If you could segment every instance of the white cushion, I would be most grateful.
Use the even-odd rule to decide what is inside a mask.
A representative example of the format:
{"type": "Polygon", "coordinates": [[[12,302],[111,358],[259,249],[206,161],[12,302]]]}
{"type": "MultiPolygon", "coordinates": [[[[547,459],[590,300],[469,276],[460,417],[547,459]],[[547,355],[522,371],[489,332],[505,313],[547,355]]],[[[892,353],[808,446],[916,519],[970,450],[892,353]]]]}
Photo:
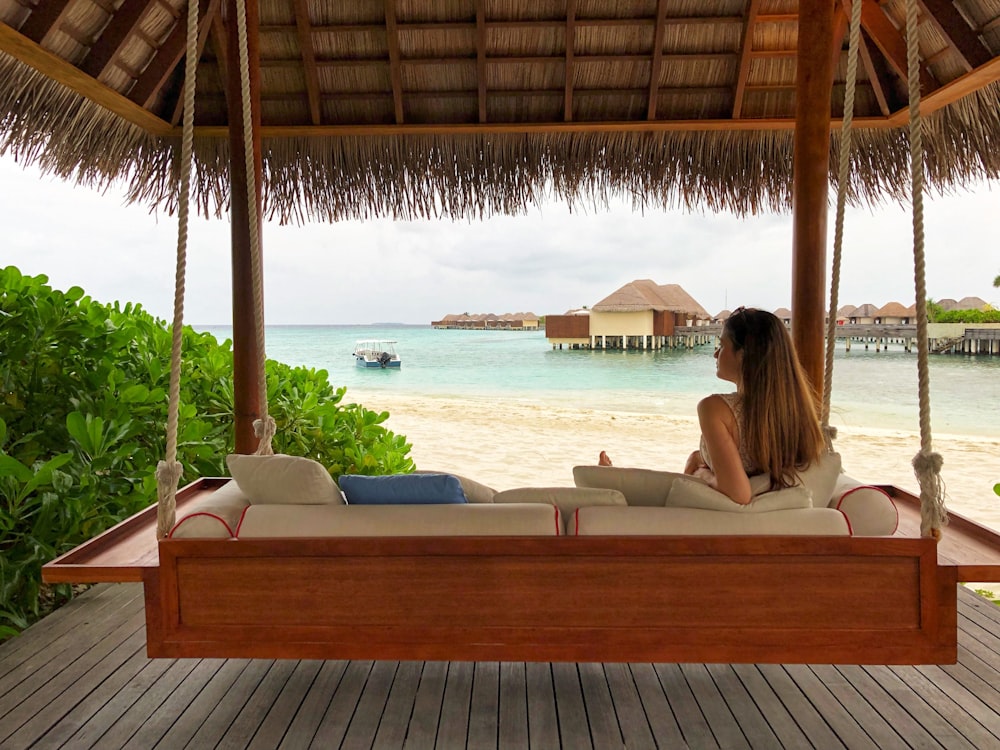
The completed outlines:
{"type": "Polygon", "coordinates": [[[610,489],[622,492],[629,506],[655,506],[662,507],[675,479],[685,477],[685,474],[637,468],[610,467],[595,465],[580,465],[573,468],[574,481],[577,487],[610,489]]]}
{"type": "Polygon", "coordinates": [[[690,508],[677,508],[592,506],[579,508],[567,525],[579,535],[624,536],[657,536],[765,535],[784,536],[850,536],[850,529],[843,514],[831,508],[803,508],[770,513],[726,513],[690,508]]]}
{"type": "Polygon", "coordinates": [[[169,538],[230,538],[235,536],[242,514],[249,505],[249,501],[235,481],[229,481],[215,491],[184,506],[174,526],[168,534],[169,538]]]}
{"type": "Polygon", "coordinates": [[[854,536],[892,536],[898,527],[898,510],[889,495],[877,487],[859,484],[848,488],[834,499],[830,506],[841,511],[848,518],[854,536]]]}
{"type": "MultiPolygon", "coordinates": [[[[628,506],[625,497],[620,491],[596,488],[558,487],[545,487],[543,488],[519,488],[498,492],[493,499],[494,504],[511,503],[542,503],[555,506],[559,509],[562,518],[568,521],[573,518],[574,512],[581,507],[596,505],[628,506]]],[[[573,529],[566,529],[571,534],[573,529]]]]}
{"type": "Polygon", "coordinates": [[[762,493],[752,497],[751,502],[747,504],[740,504],[732,501],[729,497],[699,480],[683,476],[674,481],[664,504],[668,507],[681,507],[728,512],[755,513],[807,508],[813,507],[810,492],[803,487],[798,486],[762,493]]]}
{"type": "Polygon", "coordinates": [[[562,534],[562,521],[558,508],[543,504],[507,504],[467,503],[441,505],[253,505],[246,510],[238,532],[238,538],[352,537],[469,536],[557,536],[562,534]]]}
{"type": "Polygon", "coordinates": [[[830,507],[834,495],[834,491],[842,471],[840,453],[824,453],[821,459],[799,474],[799,483],[811,492],[814,507],[830,507]]]}
{"type": "Polygon", "coordinates": [[[312,459],[282,454],[267,456],[244,454],[232,454],[227,457],[227,464],[234,479],[253,504],[344,504],[344,498],[326,468],[312,459]]]}

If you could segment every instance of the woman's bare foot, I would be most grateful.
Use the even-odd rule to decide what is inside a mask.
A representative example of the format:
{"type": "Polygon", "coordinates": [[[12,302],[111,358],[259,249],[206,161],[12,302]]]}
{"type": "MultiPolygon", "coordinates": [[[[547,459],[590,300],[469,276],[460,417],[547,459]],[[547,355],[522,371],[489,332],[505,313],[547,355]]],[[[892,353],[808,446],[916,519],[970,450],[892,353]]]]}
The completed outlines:
{"type": "Polygon", "coordinates": [[[605,451],[601,451],[599,455],[598,466],[611,466],[613,465],[610,459],[605,451]]]}

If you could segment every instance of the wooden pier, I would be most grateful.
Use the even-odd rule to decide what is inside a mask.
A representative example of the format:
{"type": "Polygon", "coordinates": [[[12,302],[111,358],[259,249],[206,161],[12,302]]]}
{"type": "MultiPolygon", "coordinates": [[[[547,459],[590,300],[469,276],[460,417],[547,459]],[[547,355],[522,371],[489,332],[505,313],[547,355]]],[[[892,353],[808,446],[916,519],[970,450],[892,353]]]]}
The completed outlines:
{"type": "MultiPolygon", "coordinates": [[[[716,346],[723,329],[719,322],[706,325],[674,327],[673,336],[593,336],[589,344],[581,343],[566,347],[574,349],[595,349],[613,351],[655,351],[661,349],[690,349],[706,345],[716,346]]],[[[892,350],[916,353],[917,343],[917,325],[861,323],[837,326],[837,340],[844,340],[844,348],[849,351],[856,346],[879,352],[892,350]]],[[[954,334],[955,325],[939,326],[931,324],[928,329],[928,339],[931,354],[1000,355],[1000,328],[977,328],[958,326],[959,332],[954,334]]],[[[553,344],[553,348],[564,348],[561,344],[553,344]]]]}

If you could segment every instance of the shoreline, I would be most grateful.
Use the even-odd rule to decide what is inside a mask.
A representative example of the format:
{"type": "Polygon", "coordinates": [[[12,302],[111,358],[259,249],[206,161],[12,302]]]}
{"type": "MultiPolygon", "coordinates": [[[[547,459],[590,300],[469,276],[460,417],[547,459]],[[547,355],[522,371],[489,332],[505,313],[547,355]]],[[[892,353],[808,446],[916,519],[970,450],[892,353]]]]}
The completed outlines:
{"type": "MultiPolygon", "coordinates": [[[[415,395],[351,388],[344,400],[363,404],[368,409],[391,413],[384,426],[412,443],[411,456],[420,469],[459,473],[500,490],[529,486],[573,486],[572,466],[596,463],[598,452],[607,450],[616,465],[681,471],[688,453],[698,446],[699,430],[695,416],[666,415],[657,410],[649,412],[624,411],[592,405],[575,407],[522,394],[515,400],[465,396],[415,395]]],[[[948,509],[1000,532],[1000,500],[991,489],[1000,479],[1000,438],[964,434],[934,433],[934,448],[943,458],[948,509]]],[[[859,480],[876,484],[892,484],[915,493],[919,490],[910,464],[920,445],[919,432],[874,426],[839,426],[835,449],[841,453],[846,472],[859,480]]]]}

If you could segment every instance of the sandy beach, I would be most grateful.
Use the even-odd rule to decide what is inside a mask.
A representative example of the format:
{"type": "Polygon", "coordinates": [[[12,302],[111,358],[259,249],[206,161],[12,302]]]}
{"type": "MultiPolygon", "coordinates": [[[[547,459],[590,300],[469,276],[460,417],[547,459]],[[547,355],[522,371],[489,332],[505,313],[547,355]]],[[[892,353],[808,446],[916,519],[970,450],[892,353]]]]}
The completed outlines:
{"type": "MultiPolygon", "coordinates": [[[[393,395],[351,389],[350,398],[372,409],[390,411],[386,427],[407,437],[413,446],[411,454],[419,469],[457,472],[498,489],[528,486],[572,486],[572,466],[596,462],[599,450],[607,450],[617,465],[680,471],[688,453],[697,446],[699,431],[695,418],[603,410],[593,406],[575,409],[523,398],[519,400],[393,395]]],[[[949,509],[1000,531],[1000,500],[991,489],[1000,479],[1000,438],[934,434],[934,447],[943,457],[949,509]]],[[[840,427],[836,445],[847,473],[865,482],[892,484],[914,491],[918,489],[910,464],[919,447],[919,433],[866,427],[840,427]]]]}

